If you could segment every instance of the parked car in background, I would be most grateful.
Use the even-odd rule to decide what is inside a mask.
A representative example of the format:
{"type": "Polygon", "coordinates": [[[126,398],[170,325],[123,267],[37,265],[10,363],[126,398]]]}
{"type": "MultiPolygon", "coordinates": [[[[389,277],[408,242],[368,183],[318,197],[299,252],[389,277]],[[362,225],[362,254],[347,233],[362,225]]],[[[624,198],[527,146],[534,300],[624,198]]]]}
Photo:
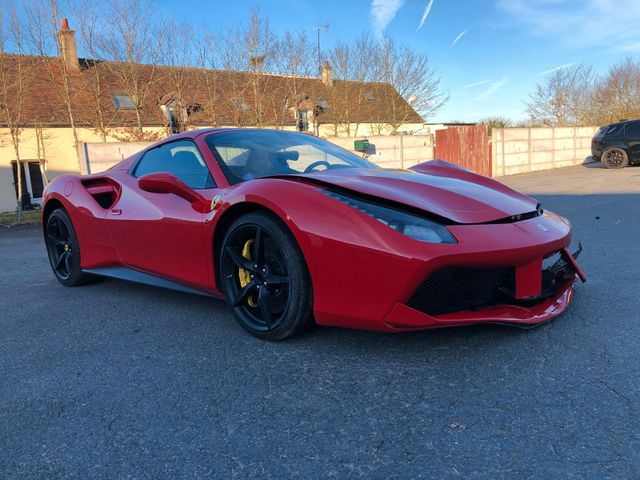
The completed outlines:
{"type": "Polygon", "coordinates": [[[604,163],[609,168],[621,168],[626,166],[640,163],[640,119],[635,120],[622,121],[601,127],[592,140],[592,156],[595,161],[604,163]]]}

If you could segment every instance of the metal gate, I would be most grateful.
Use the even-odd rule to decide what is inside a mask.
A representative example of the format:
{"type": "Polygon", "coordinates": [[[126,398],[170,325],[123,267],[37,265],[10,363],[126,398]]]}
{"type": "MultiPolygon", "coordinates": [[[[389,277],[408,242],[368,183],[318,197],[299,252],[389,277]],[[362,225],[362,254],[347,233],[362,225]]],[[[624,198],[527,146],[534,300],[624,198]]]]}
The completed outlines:
{"type": "Polygon", "coordinates": [[[474,125],[470,126],[456,127],[436,131],[435,153],[435,157],[446,160],[466,168],[482,175],[488,176],[492,176],[491,153],[490,144],[486,126],[484,125],[474,125]]]}

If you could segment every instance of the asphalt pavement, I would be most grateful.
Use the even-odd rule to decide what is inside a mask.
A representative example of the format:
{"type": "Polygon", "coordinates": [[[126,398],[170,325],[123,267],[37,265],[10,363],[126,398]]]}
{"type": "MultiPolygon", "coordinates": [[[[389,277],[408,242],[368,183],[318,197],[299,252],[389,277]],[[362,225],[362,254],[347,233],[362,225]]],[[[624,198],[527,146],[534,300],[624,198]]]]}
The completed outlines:
{"type": "Polygon", "coordinates": [[[320,327],[291,340],[272,344],[246,335],[221,301],[112,280],[77,288],[61,287],[50,271],[38,228],[0,229],[0,478],[171,478],[344,478],[629,479],[640,479],[640,321],[638,283],[640,272],[640,167],[616,171],[581,166],[503,178],[504,182],[540,199],[545,207],[570,218],[585,249],[580,261],[590,281],[576,287],[573,306],[563,317],[529,332],[502,326],[480,326],[405,334],[382,334],[320,327]]]}

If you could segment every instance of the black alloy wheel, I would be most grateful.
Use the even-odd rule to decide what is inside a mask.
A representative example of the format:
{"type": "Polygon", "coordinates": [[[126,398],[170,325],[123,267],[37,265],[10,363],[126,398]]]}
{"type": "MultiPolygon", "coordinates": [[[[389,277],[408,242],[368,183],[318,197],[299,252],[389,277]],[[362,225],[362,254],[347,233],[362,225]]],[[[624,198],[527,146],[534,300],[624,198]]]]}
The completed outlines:
{"type": "Polygon", "coordinates": [[[83,272],[80,266],[80,254],[79,243],[71,220],[66,212],[62,209],[56,209],[51,213],[47,219],[44,231],[45,243],[51,267],[55,276],[59,282],[66,286],[74,286],[86,283],[93,278],[91,276],[83,272]]]}
{"type": "Polygon", "coordinates": [[[227,300],[232,307],[235,318],[247,331],[260,338],[270,340],[279,340],[292,336],[308,327],[313,322],[311,281],[303,256],[292,234],[280,220],[272,214],[261,212],[247,214],[235,221],[225,235],[220,256],[220,277],[223,291],[227,300]]]}
{"type": "Polygon", "coordinates": [[[608,149],[603,153],[603,157],[605,165],[609,168],[613,169],[626,167],[628,164],[628,158],[627,154],[624,149],[617,147],[613,147],[608,149]]]}

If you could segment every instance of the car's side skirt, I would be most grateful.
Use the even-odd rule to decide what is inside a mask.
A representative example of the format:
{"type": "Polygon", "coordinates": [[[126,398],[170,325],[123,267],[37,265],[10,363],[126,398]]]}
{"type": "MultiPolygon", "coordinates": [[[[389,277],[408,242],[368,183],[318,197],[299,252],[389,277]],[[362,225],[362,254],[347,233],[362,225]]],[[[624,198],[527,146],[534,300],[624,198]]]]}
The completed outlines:
{"type": "Polygon", "coordinates": [[[84,272],[99,276],[124,280],[173,290],[193,294],[210,297],[215,297],[213,294],[200,290],[154,275],[126,267],[120,266],[112,266],[88,269],[85,269],[84,272]]]}

